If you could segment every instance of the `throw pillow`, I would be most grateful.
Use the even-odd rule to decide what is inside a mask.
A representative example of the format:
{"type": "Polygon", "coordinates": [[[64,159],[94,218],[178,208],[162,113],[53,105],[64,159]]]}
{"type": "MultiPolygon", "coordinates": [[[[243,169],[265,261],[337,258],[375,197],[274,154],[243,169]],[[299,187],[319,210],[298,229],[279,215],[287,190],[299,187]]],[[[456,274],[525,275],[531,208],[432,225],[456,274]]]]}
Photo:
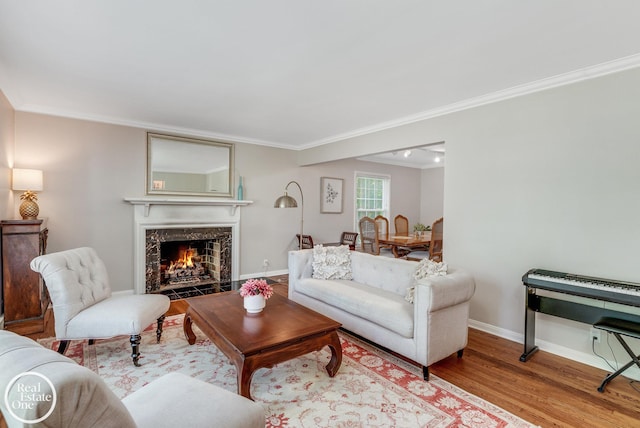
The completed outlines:
{"type": "Polygon", "coordinates": [[[316,279],[343,279],[352,280],[351,259],[351,254],[348,245],[323,247],[322,245],[316,245],[313,250],[312,273],[312,277],[316,279]]]}
{"type": "Polygon", "coordinates": [[[406,291],[405,300],[409,302],[410,303],[414,303],[414,301],[415,287],[408,287],[406,291]]]}
{"type": "Polygon", "coordinates": [[[435,262],[427,258],[425,258],[420,261],[416,270],[413,277],[417,280],[428,277],[433,276],[443,276],[447,274],[447,269],[448,267],[446,262],[435,262]]]}
{"type": "MultiPolygon", "coordinates": [[[[414,279],[419,280],[427,277],[436,276],[443,276],[447,274],[447,266],[446,262],[435,262],[427,258],[420,261],[416,270],[414,274],[414,279]]],[[[414,302],[415,287],[409,287],[406,291],[405,300],[410,303],[414,302]]]]}

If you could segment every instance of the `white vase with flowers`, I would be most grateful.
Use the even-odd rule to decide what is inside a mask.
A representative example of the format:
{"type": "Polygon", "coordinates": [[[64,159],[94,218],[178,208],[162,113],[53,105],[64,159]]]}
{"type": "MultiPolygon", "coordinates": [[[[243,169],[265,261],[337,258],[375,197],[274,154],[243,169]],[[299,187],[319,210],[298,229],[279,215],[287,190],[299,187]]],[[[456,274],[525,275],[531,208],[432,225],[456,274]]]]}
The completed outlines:
{"type": "Polygon", "coordinates": [[[244,307],[248,313],[260,313],[266,305],[266,300],[270,298],[273,294],[273,288],[263,279],[248,279],[240,288],[240,294],[244,299],[244,307]]]}

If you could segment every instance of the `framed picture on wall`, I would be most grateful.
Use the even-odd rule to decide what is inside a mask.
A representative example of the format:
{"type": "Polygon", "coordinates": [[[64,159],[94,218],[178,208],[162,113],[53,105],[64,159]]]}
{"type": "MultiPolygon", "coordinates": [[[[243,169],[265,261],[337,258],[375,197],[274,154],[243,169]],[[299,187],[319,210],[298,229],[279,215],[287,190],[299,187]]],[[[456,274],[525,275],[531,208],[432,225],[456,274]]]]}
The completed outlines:
{"type": "Polygon", "coordinates": [[[321,213],[334,213],[338,214],[343,212],[343,184],[344,180],[339,178],[325,177],[321,177],[321,190],[320,195],[321,199],[320,203],[321,213]]]}

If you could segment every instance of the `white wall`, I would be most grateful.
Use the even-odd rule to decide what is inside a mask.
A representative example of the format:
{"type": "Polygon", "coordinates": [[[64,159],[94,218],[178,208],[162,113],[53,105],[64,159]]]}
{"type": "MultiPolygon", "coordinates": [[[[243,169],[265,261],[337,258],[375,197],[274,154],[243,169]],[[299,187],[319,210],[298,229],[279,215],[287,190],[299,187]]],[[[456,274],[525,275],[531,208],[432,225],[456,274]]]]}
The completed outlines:
{"type": "Polygon", "coordinates": [[[421,175],[421,182],[420,215],[421,222],[426,225],[430,225],[436,220],[443,216],[444,212],[444,167],[423,169],[421,175]]]}
{"type": "Polygon", "coordinates": [[[390,229],[393,230],[393,219],[398,213],[407,216],[411,225],[419,220],[420,212],[419,198],[420,170],[349,159],[310,166],[301,168],[305,176],[310,178],[310,183],[305,189],[305,234],[310,233],[313,237],[315,242],[338,242],[341,231],[358,231],[355,225],[354,202],[355,171],[360,172],[389,175],[391,179],[390,198],[390,229]],[[342,214],[320,214],[320,181],[321,177],[343,178],[344,182],[344,201],[342,214]]]}
{"type": "MultiPolygon", "coordinates": [[[[13,193],[11,190],[11,169],[13,165],[14,139],[14,110],[4,95],[0,90],[0,219],[11,219],[13,210],[13,193]]],[[[3,328],[4,322],[3,296],[0,290],[0,328],[3,328]]],[[[0,278],[2,270],[2,258],[0,257],[0,278]]],[[[0,256],[2,253],[0,249],[0,256]]]]}
{"type": "MultiPolygon", "coordinates": [[[[471,317],[476,325],[516,340],[522,341],[524,313],[524,288],[520,279],[528,269],[538,267],[573,273],[640,282],[638,263],[640,259],[640,128],[637,124],[640,114],[640,68],[618,73],[451,114],[308,150],[299,159],[307,163],[316,156],[324,159],[339,158],[347,146],[349,155],[361,155],[385,141],[397,147],[414,145],[418,141],[446,141],[447,153],[444,173],[445,261],[470,271],[476,279],[477,290],[471,304],[471,317]]],[[[602,366],[601,361],[590,352],[589,326],[550,316],[539,315],[537,338],[542,347],[569,357],[602,366]]],[[[607,356],[608,349],[604,344],[600,350],[607,356]]],[[[618,350],[619,361],[627,356],[618,350]]]]}
{"type": "Polygon", "coordinates": [[[2,91],[0,91],[0,219],[10,219],[13,211],[13,195],[11,189],[11,169],[13,166],[14,140],[14,135],[15,125],[14,127],[15,114],[13,109],[2,91]]]}
{"type": "MultiPolygon", "coordinates": [[[[448,147],[444,173],[445,259],[452,265],[467,269],[476,277],[477,291],[472,301],[471,316],[476,324],[520,341],[523,330],[524,292],[520,276],[533,267],[640,282],[637,261],[640,257],[640,167],[640,127],[636,126],[640,110],[640,70],[635,69],[403,126],[297,153],[274,148],[237,144],[236,155],[237,174],[245,177],[245,198],[256,203],[242,210],[241,273],[260,272],[263,258],[270,258],[273,270],[286,268],[286,252],[292,246],[299,219],[299,210],[273,210],[272,205],[290,179],[298,180],[305,191],[305,230],[328,241],[352,224],[352,208],[345,203],[344,215],[319,214],[319,181],[321,176],[345,178],[345,190],[360,164],[349,160],[319,164],[320,160],[328,161],[366,154],[367,150],[399,147],[445,141],[448,147]],[[312,166],[297,167],[296,162],[312,166]]],[[[49,216],[51,250],[89,243],[107,255],[107,264],[118,290],[128,289],[132,277],[131,256],[132,211],[122,197],[144,195],[145,136],[143,130],[17,112],[16,117],[16,163],[45,170],[45,189],[40,195],[41,216],[49,216]]],[[[578,359],[591,356],[587,326],[541,314],[538,332],[539,343],[550,350],[563,350],[564,355],[578,359]]],[[[419,182],[391,192],[403,198],[392,203],[411,216],[421,217],[419,182]]],[[[297,198],[297,189],[289,192],[297,198]]]]}
{"type": "MultiPolygon", "coordinates": [[[[601,277],[640,282],[637,262],[640,256],[640,197],[639,141],[640,132],[635,119],[639,112],[640,70],[634,70],[519,98],[455,115],[456,129],[447,140],[447,168],[445,174],[445,214],[447,218],[447,258],[453,263],[461,263],[473,271],[478,281],[478,290],[472,306],[472,318],[488,324],[518,332],[522,331],[523,291],[519,278],[528,268],[536,267],[601,277]]],[[[557,318],[542,316],[544,328],[539,329],[538,338],[584,352],[590,352],[587,334],[573,331],[580,326],[557,318]]]]}
{"type": "MultiPolygon", "coordinates": [[[[108,266],[113,290],[131,290],[133,277],[133,207],[122,198],[144,196],[146,161],[146,130],[16,111],[16,164],[44,170],[44,190],[39,193],[40,216],[48,219],[49,234],[48,251],[52,252],[84,245],[95,247],[108,266]]],[[[355,170],[390,173],[392,177],[392,206],[412,220],[419,218],[419,189],[420,174],[418,170],[350,160],[341,161],[301,168],[296,163],[297,151],[238,143],[235,152],[235,183],[243,175],[244,199],[253,201],[252,205],[241,208],[240,253],[240,276],[245,277],[263,272],[262,264],[264,259],[270,260],[269,272],[281,273],[287,270],[287,252],[295,247],[294,237],[299,231],[300,209],[274,209],[273,204],[290,180],[298,180],[304,192],[305,213],[305,234],[310,234],[319,242],[336,242],[343,230],[353,230],[353,176],[355,170]],[[320,179],[323,175],[345,179],[344,210],[342,214],[320,214],[320,179]]],[[[297,186],[291,185],[288,192],[300,202],[297,186]]],[[[16,207],[11,210],[9,218],[18,216],[16,207]]]]}
{"type": "MultiPolygon", "coordinates": [[[[132,289],[133,269],[133,207],[122,198],[143,196],[145,192],[146,148],[146,130],[134,128],[21,112],[16,112],[16,164],[29,162],[30,167],[44,170],[44,190],[39,194],[40,216],[48,219],[49,234],[48,251],[52,252],[84,245],[95,247],[107,265],[114,291],[132,289]]],[[[245,176],[245,199],[253,199],[256,203],[240,210],[244,220],[241,229],[241,273],[261,272],[263,257],[271,253],[270,243],[276,248],[273,268],[286,269],[286,253],[278,241],[282,236],[279,231],[288,227],[286,216],[274,216],[272,205],[281,184],[291,177],[297,178],[294,153],[286,150],[238,144],[236,154],[237,173],[245,176]]]]}

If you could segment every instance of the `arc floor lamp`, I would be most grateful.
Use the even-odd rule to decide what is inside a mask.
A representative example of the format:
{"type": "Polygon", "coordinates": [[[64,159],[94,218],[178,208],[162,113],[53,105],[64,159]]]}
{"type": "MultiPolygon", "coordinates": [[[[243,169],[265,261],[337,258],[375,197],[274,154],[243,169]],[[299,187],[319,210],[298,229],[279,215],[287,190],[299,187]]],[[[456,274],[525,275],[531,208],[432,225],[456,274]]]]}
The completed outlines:
{"type": "Polygon", "coordinates": [[[290,184],[294,184],[298,186],[301,196],[301,220],[299,242],[299,249],[303,249],[303,229],[304,207],[304,199],[302,190],[300,185],[295,181],[290,181],[285,187],[284,195],[279,197],[274,204],[274,208],[296,208],[298,205],[296,200],[292,197],[288,195],[287,190],[290,184]]]}

